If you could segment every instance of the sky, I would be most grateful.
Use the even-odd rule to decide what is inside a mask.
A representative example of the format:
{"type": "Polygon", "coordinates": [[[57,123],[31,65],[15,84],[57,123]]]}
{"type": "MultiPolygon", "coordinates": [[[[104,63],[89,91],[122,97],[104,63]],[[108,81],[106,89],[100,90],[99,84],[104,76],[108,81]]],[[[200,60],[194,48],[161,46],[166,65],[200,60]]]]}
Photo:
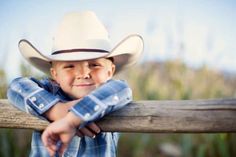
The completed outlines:
{"type": "Polygon", "coordinates": [[[16,0],[2,0],[0,4],[0,66],[7,71],[7,75],[9,79],[19,76],[19,65],[21,61],[24,61],[18,49],[17,45],[20,39],[26,39],[32,42],[37,49],[46,54],[50,54],[51,52],[53,34],[58,23],[65,13],[73,11],[79,11],[90,10],[94,11],[104,24],[109,31],[112,43],[114,46],[127,35],[135,33],[142,35],[144,39],[145,47],[143,56],[140,62],[153,61],[163,61],[171,59],[180,59],[190,66],[197,67],[206,65],[213,69],[236,72],[236,52],[235,54],[236,46],[235,42],[236,40],[236,0],[168,0],[127,0],[112,1],[102,0],[36,0],[26,0],[22,1],[16,0]]]}

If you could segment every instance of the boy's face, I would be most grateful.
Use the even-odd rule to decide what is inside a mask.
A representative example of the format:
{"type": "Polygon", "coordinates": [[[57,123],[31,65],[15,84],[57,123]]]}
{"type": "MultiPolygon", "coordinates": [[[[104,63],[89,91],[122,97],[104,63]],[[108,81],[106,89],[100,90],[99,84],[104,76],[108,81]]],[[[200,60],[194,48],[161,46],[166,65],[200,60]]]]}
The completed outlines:
{"type": "Polygon", "coordinates": [[[111,61],[111,60],[103,58],[91,60],[83,61],[57,61],[52,63],[51,74],[53,79],[59,84],[63,91],[67,93],[68,95],[74,99],[79,99],[87,95],[88,94],[103,83],[112,78],[113,75],[115,70],[115,66],[111,61]]]}

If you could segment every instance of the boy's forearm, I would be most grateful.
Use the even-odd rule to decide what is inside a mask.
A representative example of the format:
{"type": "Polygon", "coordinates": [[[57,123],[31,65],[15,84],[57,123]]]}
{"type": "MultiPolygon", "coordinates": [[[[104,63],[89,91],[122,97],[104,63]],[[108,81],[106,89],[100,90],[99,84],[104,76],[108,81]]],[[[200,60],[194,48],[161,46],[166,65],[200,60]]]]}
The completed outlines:
{"type": "MultiPolygon", "coordinates": [[[[60,100],[51,93],[44,89],[43,86],[38,87],[39,81],[36,83],[34,78],[34,81],[28,78],[18,78],[13,81],[9,87],[8,92],[8,97],[11,103],[15,106],[23,111],[33,114],[40,118],[45,118],[54,121],[59,119],[65,116],[70,108],[74,105],[59,105],[60,100]]],[[[111,80],[106,83],[81,100],[83,102],[77,103],[76,107],[72,107],[72,111],[78,116],[86,122],[97,120],[109,113],[113,111],[117,110],[127,104],[132,100],[132,91],[125,82],[118,80],[111,80]]]]}
{"type": "Polygon", "coordinates": [[[61,102],[59,102],[52,107],[46,112],[43,114],[47,119],[51,121],[55,121],[60,119],[66,116],[70,108],[76,104],[79,100],[73,100],[75,101],[70,101],[65,103],[61,102]]]}
{"type": "Polygon", "coordinates": [[[82,119],[74,114],[75,113],[69,112],[68,112],[65,117],[66,121],[67,119],[68,124],[72,126],[74,128],[78,128],[82,122],[82,119]]]}
{"type": "Polygon", "coordinates": [[[43,114],[46,112],[53,106],[60,101],[58,98],[51,93],[46,90],[42,87],[40,87],[38,83],[34,82],[32,79],[28,78],[20,77],[21,78],[17,78],[11,82],[8,89],[7,94],[8,99],[11,103],[13,105],[17,108],[23,111],[44,119],[43,114]]]}
{"type": "Polygon", "coordinates": [[[128,85],[124,82],[119,80],[112,80],[107,83],[103,85],[83,98],[83,99],[74,106],[71,109],[71,113],[72,112],[83,120],[83,124],[80,126],[83,126],[92,121],[94,121],[100,119],[105,115],[110,113],[123,107],[132,101],[132,92],[128,85]]]}
{"type": "Polygon", "coordinates": [[[67,112],[66,110],[69,110],[70,107],[64,105],[60,102],[59,102],[53,106],[47,111],[42,115],[47,118],[47,119],[51,121],[55,121],[61,119],[61,118],[66,116],[67,112]]]}

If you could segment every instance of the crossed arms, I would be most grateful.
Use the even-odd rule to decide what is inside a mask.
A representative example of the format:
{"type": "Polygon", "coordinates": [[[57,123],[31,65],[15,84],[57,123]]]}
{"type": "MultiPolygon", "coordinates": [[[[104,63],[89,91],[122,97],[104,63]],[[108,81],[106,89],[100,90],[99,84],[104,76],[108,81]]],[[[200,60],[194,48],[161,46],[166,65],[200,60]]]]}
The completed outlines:
{"type": "Polygon", "coordinates": [[[96,132],[100,131],[98,127],[94,123],[90,123],[102,118],[103,116],[121,108],[127,104],[132,101],[132,91],[124,81],[118,80],[109,80],[109,81],[90,93],[82,99],[78,100],[69,101],[63,94],[58,86],[53,86],[52,82],[48,79],[40,80],[40,81],[33,78],[18,78],[13,80],[9,87],[7,95],[9,100],[14,106],[23,111],[29,113],[42,119],[46,119],[50,121],[55,121],[54,123],[50,124],[44,132],[42,139],[51,154],[55,153],[56,147],[56,142],[61,141],[62,143],[60,151],[63,152],[67,145],[75,134],[82,136],[84,135],[93,136],[92,132],[85,132],[90,130],[85,128],[88,127],[96,132]],[[76,131],[79,126],[80,130],[76,131]]]}

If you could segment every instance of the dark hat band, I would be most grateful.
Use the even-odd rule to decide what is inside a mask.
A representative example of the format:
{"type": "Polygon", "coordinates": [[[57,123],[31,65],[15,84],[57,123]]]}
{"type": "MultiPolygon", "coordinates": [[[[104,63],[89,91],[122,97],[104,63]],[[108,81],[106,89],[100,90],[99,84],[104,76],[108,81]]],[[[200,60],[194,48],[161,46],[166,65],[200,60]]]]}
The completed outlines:
{"type": "Polygon", "coordinates": [[[66,53],[81,52],[93,52],[104,53],[108,53],[110,52],[105,50],[99,49],[70,49],[66,50],[62,50],[53,52],[52,55],[60,54],[62,53],[66,53]]]}

